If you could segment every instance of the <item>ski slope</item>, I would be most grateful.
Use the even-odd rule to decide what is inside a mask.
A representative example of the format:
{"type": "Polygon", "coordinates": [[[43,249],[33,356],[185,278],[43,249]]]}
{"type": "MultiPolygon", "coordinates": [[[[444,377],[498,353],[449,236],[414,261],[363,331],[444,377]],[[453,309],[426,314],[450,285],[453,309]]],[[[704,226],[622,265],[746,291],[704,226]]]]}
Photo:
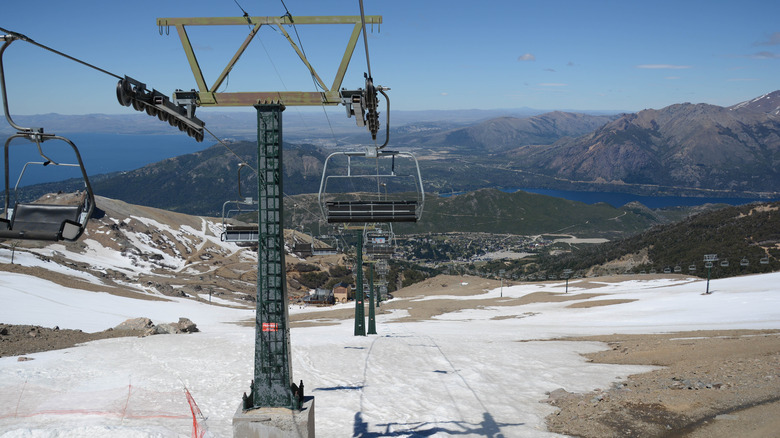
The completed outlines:
{"type": "MultiPolygon", "coordinates": [[[[526,284],[492,290],[473,296],[444,295],[406,298],[411,306],[437,300],[462,300],[461,310],[416,322],[400,322],[407,312],[400,310],[377,316],[377,335],[355,338],[351,319],[330,325],[291,329],[293,379],[304,381],[306,394],[315,396],[315,429],[319,437],[441,436],[490,437],[544,437],[559,436],[545,431],[544,418],[556,409],[541,401],[557,387],[576,392],[608,387],[613,382],[654,367],[588,363],[580,354],[607,348],[600,342],[550,341],[545,339],[616,333],[655,333],[687,330],[780,328],[780,272],[711,281],[709,295],[704,295],[705,281],[683,277],[600,282],[592,278],[587,292],[605,294],[588,300],[626,300],[619,304],[578,308],[568,307],[576,301],[535,303],[518,306],[471,306],[473,298],[502,300],[537,292],[564,293],[564,282],[526,284]]],[[[129,318],[145,316],[160,324],[186,316],[197,324],[201,333],[106,339],[68,349],[25,355],[34,360],[20,361],[15,356],[0,359],[0,437],[185,437],[191,434],[193,420],[182,391],[186,385],[200,409],[209,435],[216,437],[232,436],[231,420],[253,376],[254,328],[236,323],[254,319],[253,311],[213,306],[184,299],[148,301],[65,288],[45,280],[18,274],[0,274],[0,322],[99,331],[112,327],[129,318]]],[[[585,291],[578,280],[569,281],[569,295],[585,291]]],[[[322,311],[291,306],[290,312],[322,311]]]]}

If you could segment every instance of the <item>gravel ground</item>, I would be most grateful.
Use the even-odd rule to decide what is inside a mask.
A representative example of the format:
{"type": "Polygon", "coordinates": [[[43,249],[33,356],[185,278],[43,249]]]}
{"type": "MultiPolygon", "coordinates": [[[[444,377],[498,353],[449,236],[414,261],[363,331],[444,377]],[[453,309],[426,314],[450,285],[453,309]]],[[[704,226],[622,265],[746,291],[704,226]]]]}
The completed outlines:
{"type": "Polygon", "coordinates": [[[659,335],[617,335],[576,339],[605,342],[611,349],[587,355],[590,360],[601,363],[658,365],[662,368],[651,372],[632,376],[611,386],[583,394],[571,394],[562,389],[553,391],[547,401],[561,410],[547,418],[548,428],[553,432],[582,437],[761,437],[780,436],[780,381],[780,331],[702,331],[659,335]]]}

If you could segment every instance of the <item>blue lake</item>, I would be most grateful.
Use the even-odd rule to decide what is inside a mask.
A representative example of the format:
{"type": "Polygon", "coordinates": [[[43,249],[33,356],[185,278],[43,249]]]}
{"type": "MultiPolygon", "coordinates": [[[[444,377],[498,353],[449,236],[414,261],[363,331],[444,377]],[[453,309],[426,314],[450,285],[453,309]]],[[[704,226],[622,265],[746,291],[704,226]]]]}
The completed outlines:
{"type": "MultiPolygon", "coordinates": [[[[775,199],[724,197],[686,197],[664,196],[644,196],[613,192],[586,192],[530,188],[503,188],[499,190],[509,193],[521,191],[555,197],[591,204],[603,202],[617,208],[634,201],[639,202],[651,209],[680,206],[696,206],[711,203],[734,205],[742,205],[753,202],[766,202],[775,201],[775,199]]],[[[460,192],[439,194],[442,198],[461,194],[460,192]]]]}
{"type": "MultiPolygon", "coordinates": [[[[199,151],[211,146],[211,142],[206,141],[199,143],[185,135],[131,135],[78,133],[62,135],[76,145],[82,158],[85,168],[89,176],[120,171],[127,171],[137,169],[149,164],[169,158],[199,151]]],[[[38,166],[29,166],[25,171],[20,186],[56,181],[81,176],[77,168],[56,166],[38,166]]],[[[15,139],[10,145],[10,182],[12,187],[26,162],[43,162],[34,143],[21,139],[15,139]]],[[[68,143],[57,140],[43,142],[44,152],[47,156],[60,163],[78,163],[68,143]]]]}
{"type": "Polygon", "coordinates": [[[733,205],[741,205],[758,201],[766,202],[771,200],[754,198],[714,197],[686,197],[664,196],[646,196],[634,195],[623,193],[601,192],[585,192],[528,188],[518,189],[515,188],[502,190],[511,193],[520,190],[533,193],[562,198],[575,201],[591,204],[602,202],[612,205],[614,207],[620,207],[630,202],[636,201],[641,203],[651,209],[678,206],[696,206],[711,203],[717,203],[733,205]]]}

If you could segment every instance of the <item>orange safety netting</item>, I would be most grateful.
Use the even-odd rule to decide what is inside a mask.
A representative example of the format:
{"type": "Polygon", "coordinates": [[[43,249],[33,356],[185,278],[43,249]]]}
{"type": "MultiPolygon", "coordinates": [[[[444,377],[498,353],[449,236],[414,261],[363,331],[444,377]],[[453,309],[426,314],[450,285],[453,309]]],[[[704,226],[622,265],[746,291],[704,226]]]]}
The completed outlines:
{"type": "Polygon", "coordinates": [[[0,387],[0,420],[48,415],[85,415],[107,417],[107,424],[113,424],[136,420],[142,421],[146,420],[175,429],[189,428],[191,423],[191,437],[196,438],[204,438],[207,432],[204,417],[191,394],[186,387],[181,391],[156,391],[131,385],[121,387],[92,391],[70,390],[53,390],[47,387],[25,384],[0,387]]]}

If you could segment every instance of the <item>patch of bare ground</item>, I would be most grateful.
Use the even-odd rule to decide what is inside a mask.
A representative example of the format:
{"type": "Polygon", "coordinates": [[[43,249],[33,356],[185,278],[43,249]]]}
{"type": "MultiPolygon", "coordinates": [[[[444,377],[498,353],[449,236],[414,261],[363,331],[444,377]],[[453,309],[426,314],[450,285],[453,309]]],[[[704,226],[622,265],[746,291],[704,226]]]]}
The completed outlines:
{"type": "Polygon", "coordinates": [[[29,325],[18,325],[0,324],[0,357],[20,356],[19,360],[29,360],[20,355],[67,348],[83,343],[101,339],[130,336],[140,336],[144,332],[136,330],[117,330],[109,329],[101,332],[87,333],[80,330],[61,329],[57,327],[51,328],[29,325]]]}
{"type": "Polygon", "coordinates": [[[120,286],[112,286],[108,284],[95,284],[90,282],[84,281],[72,276],[53,271],[49,271],[39,267],[30,267],[13,264],[0,264],[0,271],[22,274],[44,278],[54,283],[64,287],[94,292],[105,292],[117,296],[128,298],[156,301],[169,301],[163,297],[155,296],[142,293],[120,286]]]}
{"type": "Polygon", "coordinates": [[[547,401],[561,410],[547,417],[547,428],[553,432],[582,437],[760,437],[775,436],[780,427],[780,418],[776,414],[780,405],[780,330],[705,331],[654,335],[620,335],[585,337],[573,339],[606,342],[610,349],[586,355],[592,361],[601,363],[657,365],[663,368],[647,373],[629,376],[628,380],[615,382],[610,388],[602,388],[586,394],[572,394],[561,390],[553,391],[547,401]]]}
{"type": "Polygon", "coordinates": [[[620,304],[632,302],[638,300],[632,299],[612,299],[610,300],[601,300],[587,301],[575,303],[565,306],[568,308],[588,308],[620,304]]]}

